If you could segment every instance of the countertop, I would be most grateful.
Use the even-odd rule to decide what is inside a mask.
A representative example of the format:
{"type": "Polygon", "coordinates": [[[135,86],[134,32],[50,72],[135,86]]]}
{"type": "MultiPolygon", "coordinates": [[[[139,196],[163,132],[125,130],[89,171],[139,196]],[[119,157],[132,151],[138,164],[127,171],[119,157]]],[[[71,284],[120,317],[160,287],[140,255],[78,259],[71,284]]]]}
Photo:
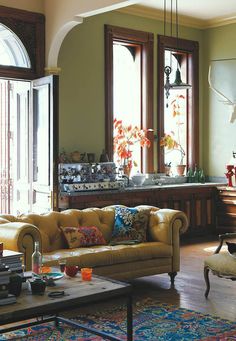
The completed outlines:
{"type": "Polygon", "coordinates": [[[117,189],[95,190],[86,191],[66,192],[60,192],[61,197],[62,196],[72,196],[93,195],[99,195],[97,194],[104,195],[102,194],[120,193],[142,191],[153,191],[158,190],[156,189],[163,190],[173,188],[173,189],[180,188],[184,188],[205,187],[226,187],[226,183],[214,182],[206,182],[204,183],[192,183],[172,184],[154,185],[132,186],[128,186],[123,188],[117,189]]]}

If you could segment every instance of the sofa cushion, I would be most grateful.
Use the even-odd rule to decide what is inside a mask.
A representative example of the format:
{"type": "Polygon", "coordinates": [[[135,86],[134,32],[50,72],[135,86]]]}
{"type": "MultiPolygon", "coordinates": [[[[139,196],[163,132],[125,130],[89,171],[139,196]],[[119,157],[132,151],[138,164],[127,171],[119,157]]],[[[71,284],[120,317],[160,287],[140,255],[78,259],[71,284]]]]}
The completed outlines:
{"type": "Polygon", "coordinates": [[[106,244],[106,242],[102,234],[96,226],[80,226],[76,227],[61,227],[64,237],[69,248],[73,248],[80,247],[95,245],[102,245],[106,244]]]}
{"type": "Polygon", "coordinates": [[[149,210],[139,210],[136,208],[130,208],[118,206],[115,209],[115,216],[114,227],[111,239],[111,244],[116,244],[123,241],[129,241],[146,242],[146,233],[148,225],[149,210]]]}
{"type": "Polygon", "coordinates": [[[82,248],[69,249],[60,250],[44,254],[44,261],[45,265],[53,266],[58,264],[58,259],[62,258],[67,260],[67,264],[72,265],[77,265],[80,267],[97,267],[116,264],[120,264],[129,263],[135,261],[142,261],[150,259],[163,258],[167,259],[173,257],[173,250],[171,245],[167,245],[163,243],[159,242],[149,242],[132,245],[119,245],[113,246],[109,245],[97,246],[93,246],[82,248]]]}

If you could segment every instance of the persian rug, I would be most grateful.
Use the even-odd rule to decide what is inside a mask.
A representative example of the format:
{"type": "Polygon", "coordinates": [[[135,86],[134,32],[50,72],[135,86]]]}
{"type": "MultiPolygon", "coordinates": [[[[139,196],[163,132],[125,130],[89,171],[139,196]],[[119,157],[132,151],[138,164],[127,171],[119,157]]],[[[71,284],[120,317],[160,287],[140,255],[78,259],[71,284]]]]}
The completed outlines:
{"type": "MultiPolygon", "coordinates": [[[[217,317],[189,310],[166,304],[156,302],[150,299],[147,299],[135,304],[133,318],[134,341],[142,341],[146,340],[155,341],[185,341],[196,340],[207,341],[211,340],[216,341],[236,340],[236,322],[234,322],[217,317]]],[[[85,341],[101,341],[105,339],[86,332],[61,324],[57,329],[53,323],[49,323],[31,327],[0,335],[0,340],[43,341],[70,341],[74,340],[85,341]]],[[[109,309],[98,313],[83,315],[79,315],[73,318],[83,324],[103,331],[117,337],[121,340],[126,340],[126,311],[124,307],[119,307],[116,309],[109,309]]]]}

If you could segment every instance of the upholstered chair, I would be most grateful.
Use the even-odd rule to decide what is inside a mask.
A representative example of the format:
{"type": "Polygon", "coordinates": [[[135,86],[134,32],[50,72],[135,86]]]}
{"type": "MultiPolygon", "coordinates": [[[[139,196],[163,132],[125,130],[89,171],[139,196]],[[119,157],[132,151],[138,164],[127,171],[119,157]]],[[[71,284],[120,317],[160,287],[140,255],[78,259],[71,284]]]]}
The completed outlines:
{"type": "Polygon", "coordinates": [[[211,269],[211,272],[219,277],[234,280],[236,280],[236,254],[230,253],[227,249],[225,250],[222,249],[223,243],[229,239],[236,238],[236,233],[227,233],[225,234],[219,235],[219,245],[215,251],[213,255],[207,257],[204,262],[204,275],[206,286],[205,296],[207,299],[210,289],[209,272],[211,269]]]}

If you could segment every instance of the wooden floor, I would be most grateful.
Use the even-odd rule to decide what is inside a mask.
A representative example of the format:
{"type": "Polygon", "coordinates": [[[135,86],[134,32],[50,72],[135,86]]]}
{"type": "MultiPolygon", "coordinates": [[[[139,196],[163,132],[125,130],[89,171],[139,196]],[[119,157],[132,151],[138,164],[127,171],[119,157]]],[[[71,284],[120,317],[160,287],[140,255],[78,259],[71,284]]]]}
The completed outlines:
{"type": "MultiPolygon", "coordinates": [[[[131,281],[134,288],[134,302],[138,302],[144,298],[153,298],[158,301],[170,304],[200,312],[209,314],[236,321],[236,282],[230,280],[222,279],[210,274],[211,289],[207,300],[204,295],[205,291],[205,283],[203,273],[203,266],[205,258],[213,253],[218,244],[217,238],[209,238],[207,242],[205,237],[204,239],[198,239],[198,242],[186,241],[181,247],[181,270],[176,277],[174,287],[171,287],[169,277],[167,274],[144,277],[131,281]]],[[[96,311],[101,311],[112,308],[116,309],[117,305],[121,304],[120,300],[108,301],[76,309],[76,311],[71,310],[65,313],[66,316],[75,316],[79,313],[90,313],[96,311]]]]}
{"type": "Polygon", "coordinates": [[[201,312],[206,313],[235,321],[236,319],[236,281],[218,278],[217,276],[210,274],[210,281],[211,287],[208,299],[206,299],[204,295],[205,289],[205,283],[203,273],[203,267],[204,259],[213,252],[213,251],[218,244],[217,238],[215,241],[198,241],[198,243],[189,242],[186,244],[181,246],[181,270],[176,277],[174,289],[170,287],[169,276],[166,274],[147,277],[138,279],[133,281],[135,297],[154,297],[160,301],[176,305],[180,307],[191,309],[201,312]]]}

